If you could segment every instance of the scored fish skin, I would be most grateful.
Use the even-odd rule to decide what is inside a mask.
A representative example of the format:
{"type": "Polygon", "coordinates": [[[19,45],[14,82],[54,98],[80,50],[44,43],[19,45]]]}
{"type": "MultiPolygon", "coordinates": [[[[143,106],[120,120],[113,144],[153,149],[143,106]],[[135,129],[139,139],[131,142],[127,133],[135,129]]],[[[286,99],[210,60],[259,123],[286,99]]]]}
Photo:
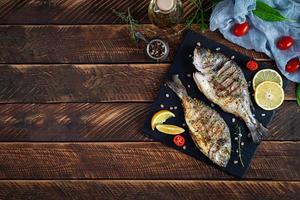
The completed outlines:
{"type": "Polygon", "coordinates": [[[206,48],[196,47],[194,53],[193,63],[197,71],[193,75],[194,81],[201,92],[211,101],[220,106],[223,110],[243,119],[250,131],[252,138],[255,143],[260,143],[262,138],[267,135],[267,129],[254,118],[250,107],[252,104],[250,97],[246,80],[242,71],[236,63],[220,53],[215,53],[206,48]]]}
{"type": "Polygon", "coordinates": [[[167,85],[176,93],[181,100],[184,112],[185,119],[188,127],[189,127],[190,134],[194,142],[200,151],[216,164],[225,168],[230,158],[231,150],[231,141],[230,132],[228,127],[226,123],[220,115],[214,110],[200,101],[194,98],[188,96],[186,89],[180,80],[178,76],[173,76],[173,82],[167,80],[167,85]]]}

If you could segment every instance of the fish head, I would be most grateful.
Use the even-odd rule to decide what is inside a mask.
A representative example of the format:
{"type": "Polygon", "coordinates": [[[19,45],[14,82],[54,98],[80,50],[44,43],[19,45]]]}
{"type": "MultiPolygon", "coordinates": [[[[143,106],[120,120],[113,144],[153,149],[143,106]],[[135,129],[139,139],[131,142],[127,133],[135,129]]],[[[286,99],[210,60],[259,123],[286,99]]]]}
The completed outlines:
{"type": "Polygon", "coordinates": [[[194,51],[193,59],[193,63],[196,69],[200,72],[204,74],[209,72],[210,66],[212,66],[214,61],[214,54],[208,49],[197,46],[194,51]]]}
{"type": "Polygon", "coordinates": [[[218,139],[220,140],[213,144],[209,152],[209,157],[212,158],[213,162],[214,162],[219,165],[223,167],[226,167],[228,162],[230,158],[231,148],[231,142],[226,140],[227,139],[218,139]]]}

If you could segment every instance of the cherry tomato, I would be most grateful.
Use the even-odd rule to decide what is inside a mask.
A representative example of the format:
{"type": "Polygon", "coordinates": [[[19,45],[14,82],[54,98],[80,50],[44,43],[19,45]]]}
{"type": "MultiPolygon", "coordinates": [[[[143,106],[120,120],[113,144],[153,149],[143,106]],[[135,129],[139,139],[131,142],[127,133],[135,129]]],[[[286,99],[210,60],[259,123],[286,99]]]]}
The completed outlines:
{"type": "Polygon", "coordinates": [[[277,48],[281,50],[286,50],[290,48],[294,43],[294,39],[292,37],[288,36],[284,36],[280,38],[277,43],[277,48]]]}
{"type": "Polygon", "coordinates": [[[250,27],[248,22],[246,20],[244,23],[240,24],[236,23],[233,27],[232,32],[235,36],[240,37],[245,35],[245,33],[246,35],[250,27]]]}
{"type": "Polygon", "coordinates": [[[247,62],[246,66],[250,71],[254,71],[258,69],[259,66],[257,62],[253,60],[251,60],[247,62]]]}
{"type": "Polygon", "coordinates": [[[300,62],[298,58],[294,58],[290,60],[289,60],[287,64],[286,65],[285,70],[290,73],[294,73],[298,71],[300,67],[300,62]]]}
{"type": "Polygon", "coordinates": [[[177,135],[173,138],[173,142],[178,146],[181,147],[185,144],[185,140],[184,137],[180,136],[182,135],[177,135]]]}

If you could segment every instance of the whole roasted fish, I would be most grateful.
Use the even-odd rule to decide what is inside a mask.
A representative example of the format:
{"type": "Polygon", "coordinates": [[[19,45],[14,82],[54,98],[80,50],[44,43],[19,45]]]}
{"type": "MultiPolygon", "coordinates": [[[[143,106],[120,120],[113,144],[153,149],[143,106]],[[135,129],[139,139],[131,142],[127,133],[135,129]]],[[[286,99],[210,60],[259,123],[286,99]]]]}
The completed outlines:
{"type": "Polygon", "coordinates": [[[200,101],[192,98],[188,95],[186,90],[184,86],[178,77],[179,76],[173,76],[173,82],[168,81],[167,84],[178,96],[181,100],[184,111],[185,120],[189,128],[191,137],[196,145],[202,153],[219,166],[226,167],[227,164],[230,158],[231,148],[231,141],[230,132],[228,127],[226,123],[220,115],[214,110],[200,101]]]}
{"type": "Polygon", "coordinates": [[[243,119],[245,122],[251,133],[252,138],[255,143],[260,143],[263,136],[267,135],[267,129],[254,118],[250,107],[252,104],[250,97],[246,80],[240,67],[232,60],[220,53],[215,53],[206,48],[196,47],[194,53],[193,63],[197,70],[193,75],[194,80],[200,91],[210,100],[221,107],[225,111],[233,114],[243,119]]]}

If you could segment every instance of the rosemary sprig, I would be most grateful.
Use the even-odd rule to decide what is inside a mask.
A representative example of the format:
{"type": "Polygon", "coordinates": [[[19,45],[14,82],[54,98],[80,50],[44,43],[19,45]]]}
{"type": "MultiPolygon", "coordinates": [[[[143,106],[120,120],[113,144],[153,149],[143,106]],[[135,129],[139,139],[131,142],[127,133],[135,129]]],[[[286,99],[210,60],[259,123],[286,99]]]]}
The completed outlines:
{"type": "Polygon", "coordinates": [[[130,35],[133,41],[134,40],[136,43],[135,32],[139,25],[139,22],[133,18],[130,12],[130,8],[128,8],[127,12],[119,12],[114,9],[112,10],[122,21],[128,25],[130,35]]]}
{"type": "MultiPolygon", "coordinates": [[[[137,38],[135,36],[135,32],[137,32],[137,29],[140,28],[140,24],[139,24],[138,20],[134,19],[130,12],[130,8],[128,8],[127,12],[120,12],[113,9],[112,11],[125,23],[128,25],[130,35],[133,41],[137,42],[137,38]]],[[[156,34],[156,32],[150,29],[145,27],[143,30],[156,34]]]]}
{"type": "Polygon", "coordinates": [[[242,133],[241,135],[241,130],[240,126],[236,123],[235,122],[234,127],[235,129],[234,134],[237,135],[238,139],[238,147],[239,159],[242,166],[244,167],[244,165],[242,157],[241,141],[242,133]]]}

